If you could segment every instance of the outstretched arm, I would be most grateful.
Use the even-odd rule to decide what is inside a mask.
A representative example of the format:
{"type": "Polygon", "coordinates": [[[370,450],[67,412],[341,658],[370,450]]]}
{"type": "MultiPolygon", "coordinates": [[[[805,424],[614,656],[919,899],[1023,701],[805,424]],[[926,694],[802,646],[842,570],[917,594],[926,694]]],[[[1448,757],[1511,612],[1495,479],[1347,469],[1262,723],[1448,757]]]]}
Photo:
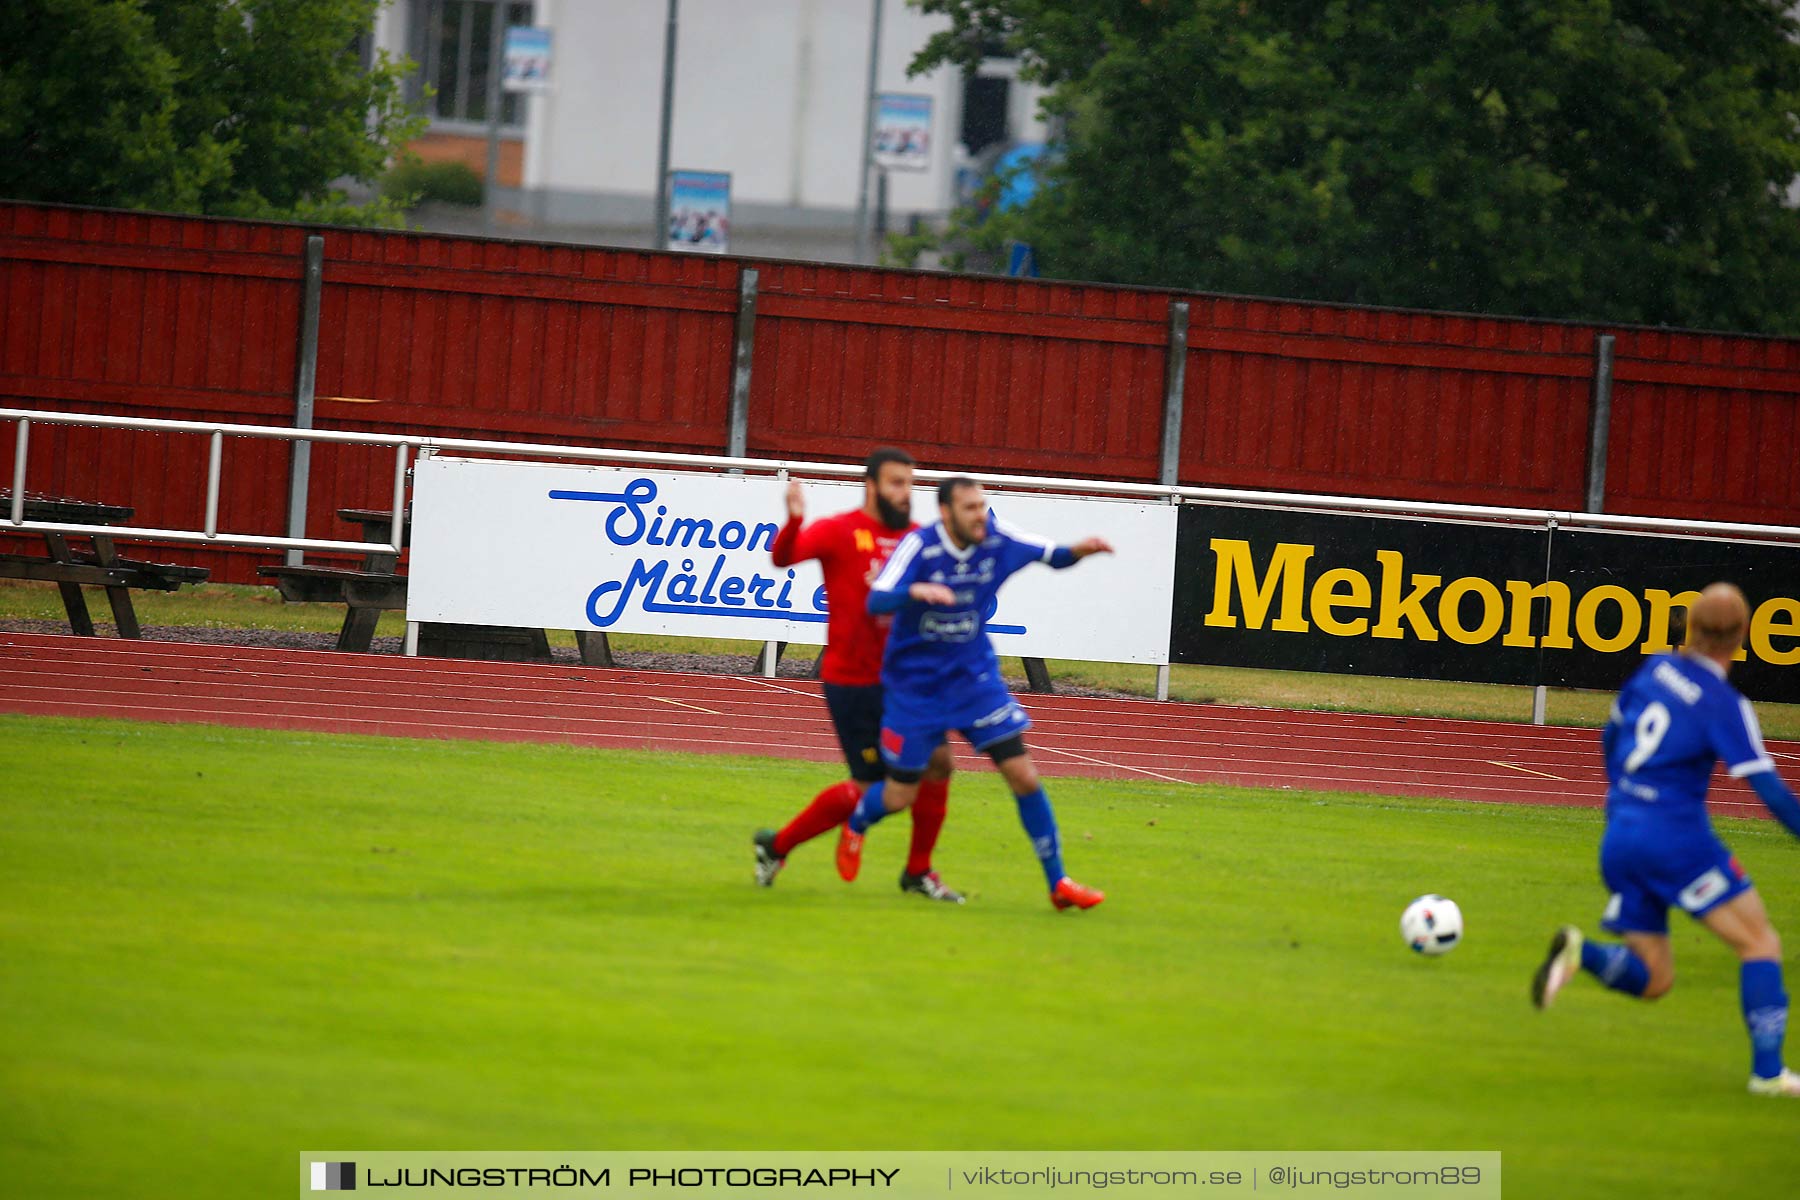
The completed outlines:
{"type": "Polygon", "coordinates": [[[1090,537],[1067,547],[1059,547],[1053,552],[1050,564],[1054,567],[1070,566],[1088,556],[1101,553],[1114,553],[1114,549],[1108,541],[1099,537],[1090,537]]]}
{"type": "Polygon", "coordinates": [[[1750,774],[1745,777],[1768,809],[1795,837],[1800,837],[1800,800],[1787,787],[1776,772],[1771,769],[1750,774]]]}
{"type": "Polygon", "coordinates": [[[1800,803],[1776,773],[1774,761],[1763,744],[1759,725],[1749,699],[1736,695],[1734,704],[1714,706],[1710,723],[1714,750],[1725,764],[1730,776],[1747,780],[1771,812],[1795,837],[1800,837],[1800,803]]]}
{"type": "Polygon", "coordinates": [[[1008,537],[1022,552],[1011,560],[1013,571],[1030,562],[1040,561],[1056,569],[1066,568],[1093,554],[1114,552],[1110,543],[1102,537],[1091,537],[1067,546],[1054,544],[1049,539],[1021,529],[1002,519],[996,514],[991,517],[993,526],[1008,537]]]}

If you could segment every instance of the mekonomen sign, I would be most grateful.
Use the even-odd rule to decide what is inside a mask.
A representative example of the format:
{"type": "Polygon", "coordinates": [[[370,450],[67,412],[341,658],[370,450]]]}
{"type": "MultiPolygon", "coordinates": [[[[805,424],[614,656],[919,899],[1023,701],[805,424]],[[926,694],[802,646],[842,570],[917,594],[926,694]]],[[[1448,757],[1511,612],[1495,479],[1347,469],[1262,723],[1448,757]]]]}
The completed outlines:
{"type": "Polygon", "coordinates": [[[1767,544],[1231,507],[1187,506],[1179,516],[1171,658],[1177,662],[1522,684],[1615,689],[1645,655],[1669,649],[1686,606],[1703,585],[1722,578],[1740,584],[1752,603],[1752,621],[1746,654],[1732,681],[1754,699],[1800,703],[1800,548],[1767,544]]]}

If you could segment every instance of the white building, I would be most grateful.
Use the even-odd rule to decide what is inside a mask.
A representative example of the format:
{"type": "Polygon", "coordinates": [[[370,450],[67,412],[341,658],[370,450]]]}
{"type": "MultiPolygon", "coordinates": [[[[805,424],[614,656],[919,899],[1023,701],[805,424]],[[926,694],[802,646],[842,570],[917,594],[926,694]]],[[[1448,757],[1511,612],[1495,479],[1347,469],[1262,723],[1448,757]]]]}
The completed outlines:
{"type": "MultiPolygon", "coordinates": [[[[542,95],[508,95],[503,108],[501,169],[502,205],[520,213],[501,229],[624,245],[652,245],[665,37],[671,7],[678,11],[670,167],[731,174],[731,252],[846,260],[852,258],[875,0],[393,0],[377,19],[376,45],[420,63],[419,81],[436,92],[423,102],[433,126],[414,148],[426,159],[457,157],[482,171],[486,160],[486,90],[496,3],[504,24],[530,24],[553,32],[552,90],[542,95]]],[[[973,157],[1014,143],[1044,140],[1036,105],[1043,90],[1018,83],[1013,60],[989,59],[974,79],[948,68],[910,79],[906,67],[931,34],[948,23],[925,16],[900,0],[879,0],[882,18],[876,90],[930,97],[931,123],[923,169],[888,171],[888,229],[899,232],[911,218],[936,219],[950,210],[973,157]]],[[[872,174],[867,201],[875,209],[880,187],[872,174]]]]}

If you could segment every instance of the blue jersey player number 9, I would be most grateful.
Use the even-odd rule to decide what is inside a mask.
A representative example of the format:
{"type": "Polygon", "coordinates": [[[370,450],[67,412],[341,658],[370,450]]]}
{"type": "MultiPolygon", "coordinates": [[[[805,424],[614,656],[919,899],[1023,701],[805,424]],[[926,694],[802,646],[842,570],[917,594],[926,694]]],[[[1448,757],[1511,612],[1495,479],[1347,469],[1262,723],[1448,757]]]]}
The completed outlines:
{"type": "Polygon", "coordinates": [[[1669,709],[1660,702],[1650,702],[1639,716],[1634,726],[1635,744],[1624,764],[1624,774],[1632,775],[1656,753],[1670,727],[1671,717],[1669,709]]]}

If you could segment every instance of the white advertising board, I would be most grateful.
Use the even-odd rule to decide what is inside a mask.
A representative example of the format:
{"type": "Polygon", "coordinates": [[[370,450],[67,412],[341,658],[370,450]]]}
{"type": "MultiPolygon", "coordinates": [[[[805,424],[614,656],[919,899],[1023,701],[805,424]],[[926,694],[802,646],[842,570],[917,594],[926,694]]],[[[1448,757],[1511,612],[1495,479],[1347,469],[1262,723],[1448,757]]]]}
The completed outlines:
{"type": "MultiPolygon", "coordinates": [[[[817,563],[774,568],[768,549],[785,518],[785,484],[773,478],[435,457],[422,458],[415,471],[407,620],[816,643],[825,641],[825,596],[817,563]]],[[[1087,498],[991,493],[991,507],[1012,524],[1065,544],[1095,535],[1107,538],[1119,553],[1092,557],[1065,571],[1031,566],[1006,583],[989,628],[1002,655],[1144,663],[1168,662],[1176,523],[1174,506],[1087,498]]],[[[857,481],[804,483],[808,519],[861,506],[863,488],[857,481]]],[[[935,492],[916,491],[912,514],[923,523],[936,520],[935,492]]]]}

